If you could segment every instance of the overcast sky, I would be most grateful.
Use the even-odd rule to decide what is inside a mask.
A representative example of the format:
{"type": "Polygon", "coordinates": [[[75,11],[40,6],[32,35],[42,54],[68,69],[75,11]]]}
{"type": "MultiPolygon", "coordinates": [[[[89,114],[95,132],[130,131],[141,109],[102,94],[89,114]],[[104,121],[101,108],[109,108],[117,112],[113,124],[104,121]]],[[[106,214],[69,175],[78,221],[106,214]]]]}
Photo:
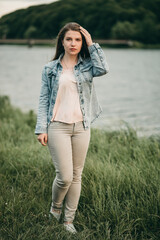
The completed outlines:
{"type": "Polygon", "coordinates": [[[13,11],[18,10],[16,9],[26,8],[33,5],[46,4],[57,1],[58,0],[0,0],[0,17],[4,15],[13,11]]]}

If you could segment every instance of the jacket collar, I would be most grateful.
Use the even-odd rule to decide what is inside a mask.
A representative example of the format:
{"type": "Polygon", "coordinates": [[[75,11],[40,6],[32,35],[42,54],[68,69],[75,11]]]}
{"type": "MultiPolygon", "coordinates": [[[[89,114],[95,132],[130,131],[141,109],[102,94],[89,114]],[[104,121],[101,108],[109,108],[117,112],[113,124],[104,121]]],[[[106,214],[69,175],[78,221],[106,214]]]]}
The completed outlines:
{"type": "MultiPolygon", "coordinates": [[[[61,66],[61,61],[60,63],[61,60],[64,55],[64,53],[61,53],[58,59],[57,60],[57,64],[60,64],[61,66]]],[[[83,62],[83,60],[80,54],[78,56],[78,61],[76,65],[77,65],[81,62],[83,62]]]]}
{"type": "MultiPolygon", "coordinates": [[[[64,53],[61,53],[58,59],[56,60],[54,61],[56,61],[54,65],[52,65],[54,66],[50,68],[52,69],[48,72],[48,76],[51,77],[53,73],[54,76],[56,74],[58,65],[60,65],[62,68],[61,61],[61,60],[64,55],[64,53]]],[[[81,64],[79,63],[83,62],[83,60],[80,54],[78,56],[78,61],[76,65],[81,64]]]]}

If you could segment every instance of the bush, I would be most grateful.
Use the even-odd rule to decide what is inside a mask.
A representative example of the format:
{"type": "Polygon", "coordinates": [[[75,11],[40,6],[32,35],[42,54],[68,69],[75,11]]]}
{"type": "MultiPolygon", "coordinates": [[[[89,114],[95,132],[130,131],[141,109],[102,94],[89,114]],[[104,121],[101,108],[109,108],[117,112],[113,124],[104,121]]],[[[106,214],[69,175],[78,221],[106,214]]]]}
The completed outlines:
{"type": "Polygon", "coordinates": [[[111,37],[114,39],[134,39],[135,33],[135,24],[131,23],[127,21],[123,21],[125,22],[117,22],[112,28],[111,33],[111,37]]]}

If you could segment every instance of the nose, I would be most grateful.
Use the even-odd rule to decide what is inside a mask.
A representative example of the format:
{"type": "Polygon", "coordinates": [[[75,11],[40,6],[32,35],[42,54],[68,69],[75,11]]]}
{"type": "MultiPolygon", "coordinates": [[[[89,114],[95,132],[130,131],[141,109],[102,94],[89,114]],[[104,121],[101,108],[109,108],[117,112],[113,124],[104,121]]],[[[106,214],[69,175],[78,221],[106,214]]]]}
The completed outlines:
{"type": "Polygon", "coordinates": [[[75,40],[72,40],[71,45],[74,46],[75,46],[75,40]]]}

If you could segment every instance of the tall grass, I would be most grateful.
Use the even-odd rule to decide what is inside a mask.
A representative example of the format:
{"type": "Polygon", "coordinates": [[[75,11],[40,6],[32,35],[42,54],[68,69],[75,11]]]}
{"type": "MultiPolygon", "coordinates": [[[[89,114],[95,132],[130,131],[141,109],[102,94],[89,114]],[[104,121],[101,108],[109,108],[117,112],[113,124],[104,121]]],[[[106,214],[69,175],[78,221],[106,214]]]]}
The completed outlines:
{"type": "Polygon", "coordinates": [[[31,111],[25,114],[11,105],[8,97],[0,97],[0,214],[0,239],[7,240],[52,240],[84,239],[91,240],[137,240],[145,239],[156,240],[160,239],[160,142],[159,138],[149,137],[138,138],[135,131],[130,128],[124,130],[108,132],[92,128],[90,144],[83,173],[82,188],[79,204],[74,223],[79,233],[75,237],[65,232],[62,225],[53,220],[49,220],[48,216],[51,200],[51,192],[52,182],[55,175],[53,164],[47,147],[42,147],[34,134],[34,130],[36,119],[36,115],[31,111]]]}

